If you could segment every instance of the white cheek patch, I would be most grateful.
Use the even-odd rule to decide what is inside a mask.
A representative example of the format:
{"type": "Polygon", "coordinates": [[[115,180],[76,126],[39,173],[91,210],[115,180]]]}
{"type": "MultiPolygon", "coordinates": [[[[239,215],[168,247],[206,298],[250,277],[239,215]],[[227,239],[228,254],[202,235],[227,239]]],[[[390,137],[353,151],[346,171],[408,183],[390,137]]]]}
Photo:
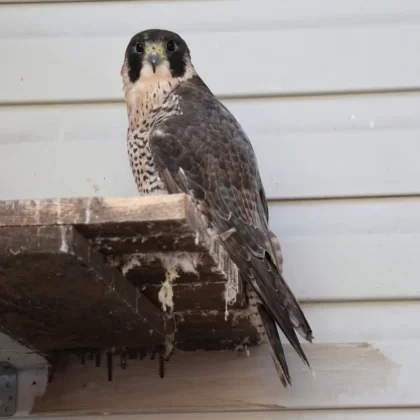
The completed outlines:
{"type": "Polygon", "coordinates": [[[166,80],[171,79],[172,77],[169,66],[169,62],[165,60],[156,67],[156,72],[153,72],[153,68],[149,62],[144,62],[140,74],[140,79],[149,82],[153,81],[166,80]]]}

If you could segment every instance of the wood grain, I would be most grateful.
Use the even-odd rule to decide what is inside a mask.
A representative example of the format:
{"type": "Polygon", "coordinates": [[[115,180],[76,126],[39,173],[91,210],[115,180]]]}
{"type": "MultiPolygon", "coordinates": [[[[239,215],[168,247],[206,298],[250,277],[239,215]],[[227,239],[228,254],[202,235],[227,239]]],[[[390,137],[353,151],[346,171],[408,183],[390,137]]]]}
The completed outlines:
{"type": "Polygon", "coordinates": [[[36,402],[33,412],[48,414],[65,412],[82,414],[136,412],[184,412],[212,410],[293,409],[372,407],[416,405],[419,401],[418,394],[407,382],[408,378],[418,373],[419,367],[416,360],[420,342],[415,340],[409,347],[402,343],[369,343],[305,345],[305,351],[311,361],[315,376],[294,356],[290,348],[286,345],[286,355],[290,362],[293,381],[293,388],[284,390],[280,384],[267,347],[261,346],[251,349],[249,357],[245,353],[221,352],[194,352],[187,355],[175,354],[167,365],[167,374],[163,381],[156,375],[157,361],[146,360],[132,360],[126,370],[115,370],[115,380],[111,383],[107,382],[105,375],[98,375],[93,364],[80,365],[77,361],[67,361],[61,365],[60,373],[50,386],[44,396],[36,402]]]}
{"type": "Polygon", "coordinates": [[[2,329],[40,352],[88,348],[95,351],[111,347],[148,348],[164,342],[165,333],[171,334],[176,326],[175,348],[185,350],[234,348],[245,343],[252,345],[258,342],[256,330],[248,318],[239,314],[226,323],[225,312],[240,309],[246,303],[241,298],[228,307],[224,297],[227,281],[233,281],[235,267],[217,241],[212,244],[198,212],[184,194],[130,198],[89,198],[0,201],[0,259],[3,266],[2,301],[7,313],[3,316],[2,329]],[[167,269],[180,263],[179,276],[173,287],[176,319],[164,321],[161,311],[162,303],[158,297],[167,269]]]}
{"type": "Polygon", "coordinates": [[[186,216],[186,199],[184,193],[175,195],[167,195],[126,198],[92,198],[88,197],[33,200],[20,200],[0,201],[0,226],[27,226],[50,225],[95,225],[105,223],[113,224],[134,222],[139,223],[150,223],[151,228],[154,221],[183,220],[186,216]]]}
{"type": "Polygon", "coordinates": [[[238,348],[238,352],[227,351],[182,353],[176,352],[167,366],[167,374],[163,381],[157,377],[157,360],[128,360],[127,370],[116,369],[114,382],[107,384],[103,373],[97,373],[90,363],[80,367],[79,362],[69,363],[64,358],[61,365],[65,374],[57,376],[42,400],[38,402],[35,409],[43,412],[98,413],[168,412],[209,411],[226,410],[317,409],[374,408],[416,406],[420,403],[419,394],[409,378],[418,377],[420,367],[417,360],[420,349],[420,324],[406,321],[420,317],[420,302],[404,302],[313,304],[304,305],[303,309],[311,321],[315,334],[314,344],[303,344],[313,370],[313,376],[289,346],[285,345],[287,358],[292,376],[293,386],[286,390],[281,387],[266,346],[250,347],[248,357],[243,346],[238,348]],[[114,398],[106,398],[111,392],[114,398]]]}
{"type": "Polygon", "coordinates": [[[0,262],[1,328],[19,341],[40,352],[52,350],[86,347],[104,347],[133,344],[150,346],[163,341],[165,336],[164,322],[159,309],[143,296],[114,268],[106,267],[103,256],[92,250],[87,240],[70,226],[49,226],[45,227],[0,227],[0,262]],[[156,334],[151,335],[149,329],[155,330],[156,334]]]}

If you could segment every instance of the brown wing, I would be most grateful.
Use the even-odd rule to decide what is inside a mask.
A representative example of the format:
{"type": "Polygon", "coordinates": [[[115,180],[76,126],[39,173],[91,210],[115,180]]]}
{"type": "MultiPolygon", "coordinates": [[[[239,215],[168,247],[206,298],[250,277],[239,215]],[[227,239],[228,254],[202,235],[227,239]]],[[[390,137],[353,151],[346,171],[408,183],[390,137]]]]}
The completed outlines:
{"type": "Polygon", "coordinates": [[[253,287],[270,315],[283,332],[302,359],[307,363],[306,357],[296,336],[295,329],[301,333],[307,340],[312,341],[312,331],[298,303],[282,277],[272,233],[268,229],[268,209],[255,155],[251,144],[240,125],[228,110],[217,100],[199,78],[195,77],[191,81],[183,83],[174,90],[173,94],[179,96],[179,102],[182,114],[162,119],[150,136],[150,145],[153,157],[160,173],[165,180],[170,193],[182,191],[193,196],[201,202],[202,206],[208,213],[212,227],[220,234],[233,229],[233,234],[227,235],[223,243],[230,257],[237,265],[243,279],[253,287]]]}

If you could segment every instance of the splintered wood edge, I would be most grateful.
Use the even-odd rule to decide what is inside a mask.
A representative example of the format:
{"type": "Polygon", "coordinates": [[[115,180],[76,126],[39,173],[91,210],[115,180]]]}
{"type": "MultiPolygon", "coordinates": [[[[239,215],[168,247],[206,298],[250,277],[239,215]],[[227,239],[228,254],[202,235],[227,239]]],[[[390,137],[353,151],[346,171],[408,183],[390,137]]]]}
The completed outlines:
{"type": "Polygon", "coordinates": [[[133,314],[141,317],[161,336],[163,342],[166,335],[165,330],[165,323],[162,315],[158,308],[122,275],[120,271],[107,265],[103,256],[98,252],[94,251],[88,240],[79,233],[71,226],[31,226],[21,227],[6,227],[0,228],[0,253],[8,252],[12,254],[25,253],[44,253],[69,254],[80,260],[100,278],[102,282],[128,306],[132,309],[133,314]]]}
{"type": "Polygon", "coordinates": [[[82,225],[131,222],[136,223],[167,221],[181,221],[187,218],[189,200],[185,194],[171,194],[139,197],[119,198],[86,197],[76,198],[66,198],[31,200],[22,200],[0,201],[0,226],[29,226],[52,225],[82,225]]]}

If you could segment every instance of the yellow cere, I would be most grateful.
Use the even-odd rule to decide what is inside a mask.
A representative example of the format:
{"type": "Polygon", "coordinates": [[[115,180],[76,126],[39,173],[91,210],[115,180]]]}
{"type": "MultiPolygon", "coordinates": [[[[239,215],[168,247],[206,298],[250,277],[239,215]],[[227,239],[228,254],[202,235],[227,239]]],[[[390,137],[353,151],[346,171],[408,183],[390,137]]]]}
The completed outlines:
{"type": "Polygon", "coordinates": [[[166,53],[165,49],[163,45],[159,43],[154,43],[152,44],[146,44],[145,47],[145,57],[147,58],[153,49],[154,49],[158,52],[162,59],[165,59],[166,57],[166,53]]]}

